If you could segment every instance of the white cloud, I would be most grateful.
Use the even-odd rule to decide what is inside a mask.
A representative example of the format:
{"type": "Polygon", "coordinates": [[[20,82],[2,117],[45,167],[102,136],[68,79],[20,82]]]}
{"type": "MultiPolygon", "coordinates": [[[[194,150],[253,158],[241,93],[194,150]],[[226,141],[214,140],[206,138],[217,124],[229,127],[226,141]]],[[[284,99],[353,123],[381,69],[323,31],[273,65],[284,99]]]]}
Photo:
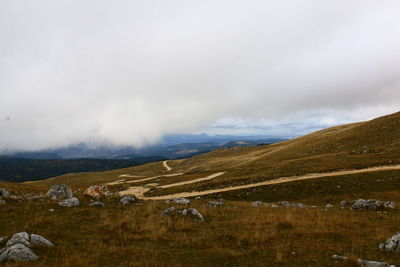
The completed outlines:
{"type": "Polygon", "coordinates": [[[0,141],[0,149],[38,149],[91,141],[140,146],[156,141],[165,133],[198,131],[227,118],[250,123],[262,121],[261,126],[277,125],[280,121],[313,125],[314,121],[332,121],[338,123],[369,118],[398,110],[400,93],[400,18],[397,13],[400,7],[400,2],[393,0],[381,2],[361,0],[349,1],[321,1],[317,0],[287,1],[154,1],[57,1],[51,0],[27,1],[1,1],[0,6],[0,141]]]}

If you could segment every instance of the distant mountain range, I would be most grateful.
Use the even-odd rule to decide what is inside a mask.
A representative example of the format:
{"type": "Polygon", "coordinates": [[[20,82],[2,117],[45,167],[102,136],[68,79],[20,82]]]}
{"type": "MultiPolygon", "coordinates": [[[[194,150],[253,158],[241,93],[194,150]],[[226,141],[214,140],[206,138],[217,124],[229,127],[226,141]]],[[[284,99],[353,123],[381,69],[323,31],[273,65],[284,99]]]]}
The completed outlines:
{"type": "Polygon", "coordinates": [[[273,137],[269,136],[246,136],[218,135],[212,136],[205,134],[171,134],[165,136],[160,143],[140,149],[136,149],[128,146],[122,147],[114,147],[105,145],[97,146],[90,146],[83,143],[61,148],[29,152],[8,153],[2,157],[7,157],[31,159],[81,159],[85,158],[98,159],[133,159],[137,160],[143,157],[155,156],[172,159],[189,157],[194,155],[211,151],[222,147],[245,146],[274,143],[285,140],[284,138],[273,137]]]}

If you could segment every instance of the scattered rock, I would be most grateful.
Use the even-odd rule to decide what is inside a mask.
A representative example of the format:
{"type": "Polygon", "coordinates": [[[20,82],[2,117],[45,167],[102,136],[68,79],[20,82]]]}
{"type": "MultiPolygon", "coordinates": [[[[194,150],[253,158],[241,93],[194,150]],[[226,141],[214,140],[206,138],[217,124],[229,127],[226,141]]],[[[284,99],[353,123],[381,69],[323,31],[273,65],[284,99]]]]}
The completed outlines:
{"type": "Polygon", "coordinates": [[[325,208],[328,209],[334,208],[334,205],[330,204],[327,204],[325,208]]]}
{"type": "Polygon", "coordinates": [[[195,209],[193,208],[189,208],[188,211],[196,218],[202,221],[204,221],[204,219],[202,215],[195,209]]]}
{"type": "Polygon", "coordinates": [[[379,246],[380,249],[385,251],[400,252],[400,232],[391,237],[385,242],[387,243],[381,243],[379,246]]]}
{"type": "Polygon", "coordinates": [[[182,204],[187,205],[185,204],[190,204],[190,200],[186,198],[174,198],[176,199],[166,200],[165,203],[170,204],[170,203],[177,204],[182,204]]]}
{"type": "Polygon", "coordinates": [[[273,203],[265,203],[264,206],[270,208],[278,208],[279,206],[273,203]]]}
{"type": "Polygon", "coordinates": [[[58,201],[58,205],[66,207],[72,207],[79,206],[80,204],[78,198],[74,197],[66,199],[65,199],[59,202],[58,201]]]}
{"type": "Polygon", "coordinates": [[[88,205],[90,206],[101,207],[105,207],[105,204],[103,202],[95,201],[97,202],[93,202],[88,205]]]}
{"type": "Polygon", "coordinates": [[[48,212],[52,212],[56,211],[52,208],[48,210],[50,211],[48,212]]]}
{"type": "Polygon", "coordinates": [[[385,209],[394,209],[395,207],[395,202],[391,201],[387,201],[386,203],[385,201],[383,205],[385,209]]]}
{"type": "Polygon", "coordinates": [[[169,208],[163,211],[160,216],[162,217],[164,216],[176,214],[183,215],[183,216],[190,215],[196,219],[201,220],[199,221],[204,221],[204,219],[202,215],[195,209],[194,208],[182,209],[179,210],[174,207],[169,207],[169,208]]]}
{"type": "Polygon", "coordinates": [[[160,216],[162,217],[164,216],[171,215],[174,210],[175,212],[176,208],[174,207],[169,207],[169,208],[163,211],[160,216]]]}
{"type": "Polygon", "coordinates": [[[0,188],[0,198],[8,198],[9,196],[9,192],[2,188],[0,188]]]}
{"type": "Polygon", "coordinates": [[[217,201],[209,201],[208,204],[209,207],[216,207],[224,205],[224,201],[222,198],[217,201]]]}
{"type": "Polygon", "coordinates": [[[62,185],[56,185],[52,186],[48,192],[47,192],[46,196],[52,199],[52,200],[65,199],[69,199],[73,197],[73,194],[71,188],[64,184],[60,184],[62,185]]]}
{"type": "Polygon", "coordinates": [[[197,196],[196,195],[195,200],[199,200],[203,198],[201,196],[197,196]]]}
{"type": "Polygon", "coordinates": [[[21,196],[17,196],[11,195],[8,197],[8,199],[16,201],[19,201],[20,202],[25,200],[25,198],[21,196]]]}
{"type": "MultiPolygon", "coordinates": [[[[34,234],[29,235],[29,234],[25,232],[21,232],[13,235],[8,241],[5,248],[0,249],[0,262],[7,260],[18,261],[33,261],[38,259],[38,256],[32,251],[30,247],[35,246],[44,246],[53,247],[54,244],[42,236],[34,234]]],[[[7,238],[3,236],[1,243],[3,243],[7,238]]]]}
{"type": "MultiPolygon", "coordinates": [[[[356,262],[359,266],[364,267],[397,267],[394,265],[392,265],[386,262],[380,262],[367,260],[361,259],[357,259],[356,262]]],[[[332,258],[333,259],[336,261],[348,261],[349,259],[348,257],[336,255],[333,255],[332,258]]]]}
{"type": "Polygon", "coordinates": [[[255,207],[261,206],[262,204],[262,202],[260,201],[256,201],[252,202],[252,205],[255,207]]]}
{"type": "Polygon", "coordinates": [[[6,205],[6,201],[1,199],[0,200],[0,207],[2,205],[6,205]]]}
{"type": "Polygon", "coordinates": [[[305,208],[308,206],[302,203],[291,203],[287,201],[280,201],[282,202],[278,202],[278,205],[290,208],[293,207],[301,208],[305,208]]]}
{"type": "Polygon", "coordinates": [[[42,236],[41,235],[31,234],[30,237],[30,243],[34,246],[44,246],[53,247],[54,245],[53,243],[42,236]]]}
{"type": "Polygon", "coordinates": [[[136,196],[129,194],[131,195],[127,195],[121,198],[120,201],[121,204],[125,205],[136,202],[137,200],[136,196]]]}
{"type": "Polygon", "coordinates": [[[107,186],[103,186],[96,185],[92,186],[91,186],[85,190],[84,194],[85,196],[89,196],[94,198],[98,198],[105,197],[110,195],[110,191],[109,191],[107,186]]]}
{"type": "Polygon", "coordinates": [[[340,202],[340,206],[343,207],[345,207],[349,205],[349,202],[345,200],[344,200],[340,202]]]}
{"type": "Polygon", "coordinates": [[[28,247],[22,244],[18,243],[18,244],[13,245],[4,249],[0,255],[0,262],[5,260],[20,261],[34,261],[38,259],[39,257],[28,247]]]}

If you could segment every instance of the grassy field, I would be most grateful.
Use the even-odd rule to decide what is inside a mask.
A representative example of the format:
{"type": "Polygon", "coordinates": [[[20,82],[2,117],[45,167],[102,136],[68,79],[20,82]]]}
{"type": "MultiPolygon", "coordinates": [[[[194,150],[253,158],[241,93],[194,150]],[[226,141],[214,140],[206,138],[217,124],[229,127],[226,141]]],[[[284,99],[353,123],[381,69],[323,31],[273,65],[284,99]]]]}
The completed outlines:
{"type": "MultiPolygon", "coordinates": [[[[32,264],[24,264],[8,263],[3,266],[183,266],[187,265],[204,266],[355,266],[351,264],[335,264],[330,257],[336,254],[400,263],[397,254],[379,252],[378,245],[399,230],[398,224],[400,213],[398,209],[387,213],[375,212],[360,212],[337,208],[330,210],[324,210],[320,208],[278,208],[254,207],[247,201],[228,201],[223,207],[211,208],[206,205],[207,200],[195,200],[190,204],[204,215],[205,223],[184,217],[159,217],[160,213],[170,205],[160,202],[146,202],[142,205],[122,206],[118,204],[117,199],[107,199],[105,209],[88,207],[89,200],[83,200],[82,206],[74,208],[63,208],[50,201],[40,202],[13,202],[2,208],[2,214],[8,214],[0,217],[0,233],[9,235],[22,230],[43,235],[56,244],[55,248],[40,248],[35,250],[40,256],[40,260],[32,264]],[[54,208],[55,212],[48,212],[49,208],[54,208]]],[[[324,206],[327,200],[322,197],[314,199],[310,198],[300,201],[315,205],[324,206]]],[[[399,191],[387,192],[385,199],[400,201],[399,191]]],[[[380,193],[370,193],[368,197],[382,197],[380,193]]],[[[350,197],[358,197],[355,193],[350,197]]]]}

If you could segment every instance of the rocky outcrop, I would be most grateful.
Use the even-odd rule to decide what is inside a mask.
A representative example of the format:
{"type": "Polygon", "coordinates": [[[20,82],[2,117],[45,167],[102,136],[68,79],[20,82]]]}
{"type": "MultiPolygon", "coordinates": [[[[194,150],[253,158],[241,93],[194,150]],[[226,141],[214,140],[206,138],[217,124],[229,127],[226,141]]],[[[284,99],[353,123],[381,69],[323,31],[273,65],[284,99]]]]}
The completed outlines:
{"type": "Polygon", "coordinates": [[[73,207],[78,206],[80,205],[79,200],[78,198],[74,197],[66,199],[65,199],[59,202],[58,201],[58,205],[65,207],[73,207]]]}
{"type": "Polygon", "coordinates": [[[71,189],[71,188],[64,184],[60,184],[62,185],[56,185],[52,186],[48,192],[47,192],[46,196],[52,199],[52,200],[65,199],[69,199],[73,197],[73,193],[71,189]]]}
{"type": "Polygon", "coordinates": [[[354,210],[367,211],[372,211],[387,210],[394,209],[395,207],[395,202],[391,201],[385,201],[387,202],[371,199],[367,200],[361,199],[357,199],[359,200],[351,201],[342,200],[340,204],[343,207],[349,207],[354,210]]]}
{"type": "Polygon", "coordinates": [[[171,204],[184,204],[182,205],[190,204],[190,200],[186,198],[175,198],[173,199],[164,201],[166,202],[165,203],[169,204],[173,203],[171,204]]]}
{"type": "Polygon", "coordinates": [[[90,202],[89,206],[100,207],[105,207],[105,204],[102,202],[96,201],[91,203],[90,202]]]}
{"type": "Polygon", "coordinates": [[[124,205],[129,205],[127,204],[135,203],[137,200],[136,196],[132,195],[127,195],[125,196],[120,199],[120,203],[124,205]]]}
{"type": "Polygon", "coordinates": [[[53,247],[54,244],[42,236],[34,234],[29,235],[27,232],[21,232],[13,235],[6,243],[6,247],[0,250],[0,262],[7,260],[16,261],[33,261],[38,259],[38,256],[32,251],[31,247],[38,246],[42,246],[53,247]]]}
{"type": "Polygon", "coordinates": [[[110,195],[110,192],[107,186],[96,185],[92,185],[94,186],[91,186],[84,191],[84,195],[87,196],[94,198],[98,198],[105,197],[110,195]]]}

